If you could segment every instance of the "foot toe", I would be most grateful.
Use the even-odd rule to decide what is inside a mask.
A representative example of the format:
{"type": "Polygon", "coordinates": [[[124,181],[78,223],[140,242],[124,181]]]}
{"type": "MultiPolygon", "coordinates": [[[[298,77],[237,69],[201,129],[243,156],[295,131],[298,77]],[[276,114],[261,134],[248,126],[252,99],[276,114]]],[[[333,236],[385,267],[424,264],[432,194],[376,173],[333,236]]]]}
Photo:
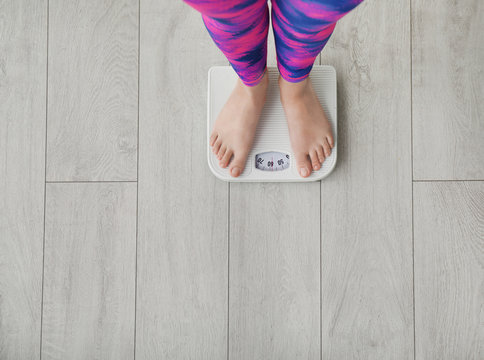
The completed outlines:
{"type": "Polygon", "coordinates": [[[216,141],[213,147],[213,151],[215,155],[218,155],[218,153],[222,144],[222,142],[220,138],[220,136],[216,141]]]}
{"type": "Polygon", "coordinates": [[[221,160],[223,157],[227,149],[227,146],[225,144],[221,144],[223,145],[221,146],[219,151],[217,155],[218,160],[221,160]]]}
{"type": "Polygon", "coordinates": [[[327,138],[327,142],[328,142],[330,147],[333,148],[334,146],[334,140],[332,134],[328,134],[326,138],[327,138]]]}
{"type": "Polygon", "coordinates": [[[246,161],[247,156],[246,152],[245,154],[237,154],[237,153],[234,155],[234,159],[230,167],[230,172],[231,176],[236,177],[237,177],[241,174],[244,169],[246,161]]]}
{"type": "Polygon", "coordinates": [[[222,168],[226,168],[231,158],[233,153],[232,150],[228,149],[227,149],[224,155],[220,161],[220,165],[222,168]]]}
{"type": "Polygon", "coordinates": [[[309,161],[307,153],[300,152],[295,154],[296,161],[296,165],[300,175],[303,177],[306,177],[310,175],[311,171],[311,162],[309,161]]]}
{"type": "Polygon", "coordinates": [[[319,170],[321,166],[321,164],[318,157],[316,149],[315,149],[310,152],[310,157],[312,165],[313,170],[319,170]]]}
{"type": "Polygon", "coordinates": [[[214,132],[213,132],[210,137],[210,138],[209,142],[210,146],[213,146],[216,140],[217,140],[218,134],[214,132]]]}
{"type": "Polygon", "coordinates": [[[324,151],[325,157],[329,157],[331,153],[331,149],[330,145],[329,145],[327,140],[325,140],[327,139],[323,140],[323,144],[322,144],[324,151]]]}
{"type": "Polygon", "coordinates": [[[320,163],[323,163],[325,159],[324,152],[323,153],[323,148],[322,146],[318,146],[316,150],[317,152],[318,158],[320,163]]]}

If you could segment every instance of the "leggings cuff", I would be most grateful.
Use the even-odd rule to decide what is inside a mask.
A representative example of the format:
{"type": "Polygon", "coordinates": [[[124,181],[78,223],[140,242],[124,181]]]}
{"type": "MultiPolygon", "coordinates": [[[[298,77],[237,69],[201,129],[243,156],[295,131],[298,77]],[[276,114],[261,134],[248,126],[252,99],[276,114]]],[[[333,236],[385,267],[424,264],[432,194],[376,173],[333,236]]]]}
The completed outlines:
{"type": "Polygon", "coordinates": [[[257,79],[248,81],[244,80],[241,77],[241,81],[247,86],[252,87],[258,85],[262,79],[264,75],[267,71],[267,66],[266,66],[261,74],[257,79]]]}
{"type": "Polygon", "coordinates": [[[280,74],[281,76],[285,81],[293,83],[297,83],[302,81],[309,77],[309,73],[306,74],[302,76],[295,78],[288,77],[287,75],[283,75],[283,74],[281,71],[280,74]]]}

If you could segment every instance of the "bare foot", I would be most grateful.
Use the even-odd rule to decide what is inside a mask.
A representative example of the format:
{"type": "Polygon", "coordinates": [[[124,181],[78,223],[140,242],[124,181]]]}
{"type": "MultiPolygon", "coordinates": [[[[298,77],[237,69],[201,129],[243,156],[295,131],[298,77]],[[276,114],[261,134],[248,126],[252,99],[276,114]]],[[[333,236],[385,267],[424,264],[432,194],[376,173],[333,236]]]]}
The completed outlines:
{"type": "Polygon", "coordinates": [[[288,82],[279,76],[279,81],[281,100],[287,119],[290,137],[291,145],[295,155],[296,165],[301,176],[305,177],[309,176],[312,170],[319,170],[326,157],[331,154],[331,150],[334,146],[333,136],[331,126],[317,97],[309,78],[297,83],[288,82]]]}
{"type": "Polygon", "coordinates": [[[265,102],[268,83],[267,70],[261,81],[256,85],[251,87],[247,86],[239,79],[229,98],[222,109],[215,123],[209,142],[213,152],[219,160],[219,165],[225,169],[230,164],[229,172],[231,176],[236,177],[240,175],[244,169],[247,157],[253,143],[255,133],[261,112],[265,102]],[[230,161],[233,155],[233,160],[230,161]]]}

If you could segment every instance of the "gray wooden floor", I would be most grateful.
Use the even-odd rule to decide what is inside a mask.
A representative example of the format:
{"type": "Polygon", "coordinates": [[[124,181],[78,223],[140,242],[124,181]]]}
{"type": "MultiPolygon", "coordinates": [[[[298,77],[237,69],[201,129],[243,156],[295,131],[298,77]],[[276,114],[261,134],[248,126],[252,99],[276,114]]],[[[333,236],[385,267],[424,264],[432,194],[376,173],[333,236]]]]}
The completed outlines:
{"type": "MultiPolygon", "coordinates": [[[[444,1],[366,1],[341,21],[317,63],[334,65],[338,75],[339,152],[336,170],[323,182],[272,184],[224,183],[212,176],[206,163],[205,117],[207,69],[212,65],[228,64],[205,30],[199,14],[180,1],[156,0],[0,0],[0,359],[262,359],[480,359],[484,358],[484,3],[480,0],[444,1]]],[[[272,37],[268,64],[276,64],[272,37]]]]}

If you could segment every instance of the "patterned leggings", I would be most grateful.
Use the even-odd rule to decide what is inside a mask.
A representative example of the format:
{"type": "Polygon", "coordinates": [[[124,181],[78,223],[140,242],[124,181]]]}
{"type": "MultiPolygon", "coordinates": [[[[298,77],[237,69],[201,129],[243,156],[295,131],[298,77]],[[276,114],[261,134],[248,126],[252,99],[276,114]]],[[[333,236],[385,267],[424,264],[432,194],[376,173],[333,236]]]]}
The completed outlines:
{"type": "MultiPolygon", "coordinates": [[[[277,56],[277,63],[280,74],[286,80],[290,82],[299,82],[308,77],[316,57],[324,47],[329,39],[338,20],[364,0],[271,0],[272,6],[272,20],[277,56]]],[[[202,19],[210,35],[215,43],[224,54],[242,81],[249,86],[254,86],[261,80],[266,69],[267,59],[267,38],[269,26],[269,11],[267,0],[183,0],[202,14],[202,19]]]]}

